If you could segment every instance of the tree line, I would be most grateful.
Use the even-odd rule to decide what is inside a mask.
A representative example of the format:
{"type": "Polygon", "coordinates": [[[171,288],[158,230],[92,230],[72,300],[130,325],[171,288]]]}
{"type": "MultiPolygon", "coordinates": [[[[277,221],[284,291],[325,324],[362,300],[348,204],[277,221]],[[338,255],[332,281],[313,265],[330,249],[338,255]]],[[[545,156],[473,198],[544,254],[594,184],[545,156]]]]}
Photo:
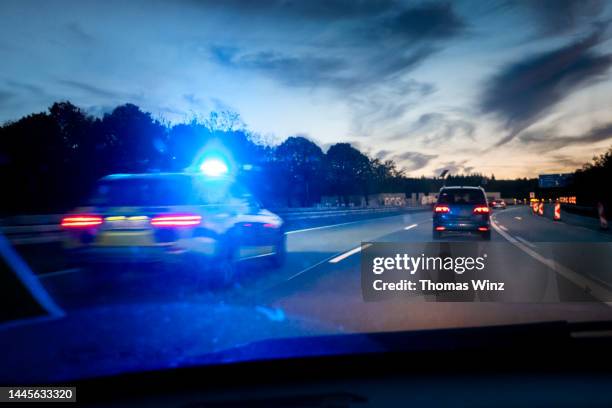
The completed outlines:
{"type": "Polygon", "coordinates": [[[610,147],[607,152],[598,156],[595,156],[591,162],[586,164],[575,172],[571,184],[568,189],[570,194],[576,194],[579,204],[587,206],[594,206],[600,202],[604,204],[609,218],[612,208],[612,147],[610,147]]]}
{"type": "MultiPolygon", "coordinates": [[[[300,136],[290,137],[278,145],[272,145],[258,135],[245,129],[236,113],[228,112],[213,112],[205,119],[194,119],[178,124],[165,123],[132,104],[121,105],[99,118],[91,115],[69,102],[53,103],[48,111],[29,115],[0,127],[0,179],[5,191],[0,209],[3,214],[64,211],[85,202],[98,178],[115,173],[140,173],[156,171],[181,171],[191,166],[204,146],[219,146],[231,155],[232,161],[241,171],[238,175],[268,207],[310,206],[319,202],[323,195],[337,196],[340,202],[347,202],[351,195],[367,196],[381,192],[392,193],[437,192],[445,181],[437,178],[410,178],[391,160],[372,158],[347,143],[332,144],[325,153],[314,141],[300,136]]],[[[525,197],[537,187],[537,179],[498,180],[478,174],[448,176],[446,184],[483,185],[490,191],[501,191],[503,196],[525,197]]],[[[596,173],[594,169],[583,174],[596,173]]]]}
{"type": "Polygon", "coordinates": [[[164,123],[133,104],[121,105],[101,117],[91,116],[70,102],[57,102],[45,112],[32,114],[15,121],[5,123],[0,129],[0,179],[5,191],[0,209],[3,214],[15,213],[63,211],[86,201],[97,179],[109,174],[182,171],[190,167],[203,147],[213,145],[231,154],[231,160],[238,169],[250,168],[238,174],[268,206],[309,206],[318,202],[323,194],[337,195],[344,199],[353,194],[370,194],[383,191],[403,191],[403,175],[392,161],[372,159],[347,143],[333,144],[325,154],[318,145],[304,137],[290,137],[277,146],[272,146],[256,134],[244,129],[238,116],[231,112],[213,112],[207,119],[196,119],[177,124],[164,123]]]}

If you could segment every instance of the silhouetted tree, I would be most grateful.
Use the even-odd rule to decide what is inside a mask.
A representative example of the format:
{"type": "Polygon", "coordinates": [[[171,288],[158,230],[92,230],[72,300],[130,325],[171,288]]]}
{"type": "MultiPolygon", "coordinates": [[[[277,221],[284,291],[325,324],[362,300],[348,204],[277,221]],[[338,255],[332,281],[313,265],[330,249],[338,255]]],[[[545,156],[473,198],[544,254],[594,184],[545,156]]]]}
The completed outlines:
{"type": "Polygon", "coordinates": [[[153,119],[150,114],[142,111],[134,104],[125,104],[116,108],[109,114],[105,114],[102,120],[102,130],[109,143],[108,148],[113,160],[109,167],[115,172],[135,173],[159,170],[164,163],[163,157],[167,150],[167,134],[166,129],[160,122],[153,119]]]}
{"type": "Polygon", "coordinates": [[[612,183],[612,146],[608,151],[601,155],[594,157],[591,163],[587,163],[580,169],[576,171],[571,188],[578,196],[579,204],[593,206],[600,202],[604,204],[608,212],[612,212],[612,188],[609,187],[612,183]]]}
{"type": "Polygon", "coordinates": [[[274,159],[278,164],[280,172],[278,173],[276,178],[281,186],[286,196],[288,205],[291,203],[291,197],[297,197],[303,207],[312,204],[314,197],[320,196],[320,189],[317,183],[324,177],[324,155],[321,149],[313,142],[303,137],[290,137],[275,149],[274,159]]]}
{"type": "Polygon", "coordinates": [[[371,170],[369,158],[358,150],[353,147],[348,143],[338,143],[331,146],[326,154],[328,166],[327,182],[330,189],[342,198],[345,203],[347,203],[348,195],[355,194],[363,194],[367,203],[368,189],[368,181],[371,176],[371,170]]]}

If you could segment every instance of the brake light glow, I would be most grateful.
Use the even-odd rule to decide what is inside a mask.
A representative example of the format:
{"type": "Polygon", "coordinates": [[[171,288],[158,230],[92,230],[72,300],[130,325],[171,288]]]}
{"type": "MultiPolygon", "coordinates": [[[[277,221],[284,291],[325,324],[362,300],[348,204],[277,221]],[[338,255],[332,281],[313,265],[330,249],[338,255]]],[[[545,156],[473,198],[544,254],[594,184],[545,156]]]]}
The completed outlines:
{"type": "Polygon", "coordinates": [[[102,224],[103,220],[101,216],[95,215],[68,215],[70,216],[63,217],[61,221],[61,227],[68,228],[85,228],[97,226],[102,224]]]}
{"type": "Polygon", "coordinates": [[[174,214],[172,215],[166,215],[153,217],[151,220],[151,225],[161,227],[171,227],[192,226],[196,226],[201,223],[202,217],[199,215],[174,214]]]}
{"type": "Polygon", "coordinates": [[[482,214],[489,213],[490,211],[489,207],[485,206],[478,206],[474,208],[473,212],[476,214],[482,214]]]}
{"type": "Polygon", "coordinates": [[[434,212],[439,213],[448,213],[450,212],[450,208],[447,206],[441,205],[439,205],[434,207],[434,212]]]}
{"type": "Polygon", "coordinates": [[[488,227],[478,227],[478,230],[484,232],[485,232],[489,230],[488,227]]]}
{"type": "Polygon", "coordinates": [[[437,231],[444,231],[446,228],[443,226],[436,226],[435,229],[437,231]]]}
{"type": "Polygon", "coordinates": [[[278,228],[278,225],[276,224],[270,223],[266,223],[262,225],[265,227],[263,228],[278,228]]]}

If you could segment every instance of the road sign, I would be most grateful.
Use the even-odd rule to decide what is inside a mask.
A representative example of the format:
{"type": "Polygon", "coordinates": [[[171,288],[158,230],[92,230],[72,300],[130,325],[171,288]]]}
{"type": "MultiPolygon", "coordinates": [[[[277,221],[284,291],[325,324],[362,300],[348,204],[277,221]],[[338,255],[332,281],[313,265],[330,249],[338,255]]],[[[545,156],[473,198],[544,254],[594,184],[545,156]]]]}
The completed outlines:
{"type": "Polygon", "coordinates": [[[539,179],[538,183],[540,188],[557,188],[564,187],[568,186],[574,173],[562,173],[560,174],[549,174],[539,175],[539,179]]]}

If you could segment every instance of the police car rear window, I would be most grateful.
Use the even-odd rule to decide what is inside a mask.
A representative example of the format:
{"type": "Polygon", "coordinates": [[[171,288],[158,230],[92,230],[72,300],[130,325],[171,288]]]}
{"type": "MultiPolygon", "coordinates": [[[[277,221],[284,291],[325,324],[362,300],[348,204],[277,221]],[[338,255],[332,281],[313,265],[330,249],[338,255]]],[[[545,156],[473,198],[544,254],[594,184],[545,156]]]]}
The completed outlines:
{"type": "Polygon", "coordinates": [[[440,193],[438,201],[441,204],[485,204],[486,200],[484,194],[481,190],[471,189],[451,189],[447,190],[444,190],[440,193]]]}
{"type": "Polygon", "coordinates": [[[131,178],[111,180],[105,180],[99,183],[93,198],[91,204],[99,206],[154,206],[187,205],[193,203],[192,182],[190,178],[186,177],[175,177],[171,178],[131,178]]]}

